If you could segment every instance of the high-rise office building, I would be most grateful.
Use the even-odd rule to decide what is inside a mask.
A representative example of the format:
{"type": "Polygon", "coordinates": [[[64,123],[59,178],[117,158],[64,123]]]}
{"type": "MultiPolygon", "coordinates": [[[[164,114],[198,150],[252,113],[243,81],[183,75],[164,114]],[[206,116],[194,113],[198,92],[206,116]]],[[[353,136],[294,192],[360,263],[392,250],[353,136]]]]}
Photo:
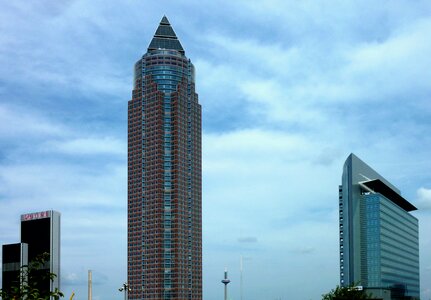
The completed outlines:
{"type": "Polygon", "coordinates": [[[135,65],[132,98],[128,103],[128,283],[130,288],[129,299],[202,299],[202,261],[201,180],[201,109],[195,89],[195,71],[167,18],[163,17],[149,46],[147,51],[135,65]]]}
{"type": "Polygon", "coordinates": [[[50,210],[46,211],[25,214],[21,215],[21,243],[26,243],[28,246],[28,262],[31,263],[34,259],[43,254],[46,253],[50,256],[43,268],[36,271],[42,274],[53,273],[57,275],[52,281],[48,279],[39,282],[39,287],[40,291],[52,291],[56,288],[60,289],[60,213],[56,211],[50,210]]]}
{"type": "Polygon", "coordinates": [[[343,167],[342,184],[339,188],[339,219],[340,241],[340,285],[345,286],[354,284],[362,286],[375,294],[382,294],[382,290],[390,291],[391,299],[419,299],[419,268],[418,221],[410,212],[417,209],[403,197],[399,190],[356,156],[352,153],[347,159],[343,167]]]}
{"type": "Polygon", "coordinates": [[[32,276],[38,278],[37,282],[28,282],[35,286],[41,293],[45,294],[50,291],[54,291],[56,288],[60,289],[60,213],[52,210],[25,214],[21,215],[21,243],[7,245],[3,245],[3,250],[2,255],[3,259],[2,278],[2,288],[9,292],[13,286],[17,287],[20,280],[20,272],[22,267],[32,263],[36,258],[40,257],[44,254],[47,254],[47,259],[42,267],[32,271],[32,276]],[[57,276],[52,280],[48,277],[49,273],[53,273],[57,276]]]}

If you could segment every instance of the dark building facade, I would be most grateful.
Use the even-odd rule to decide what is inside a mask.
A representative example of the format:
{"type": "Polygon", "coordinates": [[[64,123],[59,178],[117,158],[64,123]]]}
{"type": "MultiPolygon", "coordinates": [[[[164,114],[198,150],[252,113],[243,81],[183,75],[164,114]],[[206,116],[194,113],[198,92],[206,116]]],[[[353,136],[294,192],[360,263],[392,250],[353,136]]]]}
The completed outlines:
{"type": "Polygon", "coordinates": [[[390,290],[390,299],[419,299],[420,286],[419,281],[419,253],[418,220],[410,213],[417,209],[402,196],[399,190],[355,155],[351,154],[347,159],[343,167],[342,184],[339,188],[340,269],[340,285],[345,286],[356,284],[362,286],[374,295],[383,295],[390,290]]]}
{"type": "Polygon", "coordinates": [[[202,299],[202,254],[201,185],[201,109],[195,89],[195,71],[167,18],[163,17],[149,46],[147,52],[135,65],[132,98],[128,103],[128,283],[130,288],[129,299],[202,299]]]}
{"type": "Polygon", "coordinates": [[[7,291],[18,284],[20,280],[20,271],[22,267],[32,263],[38,257],[45,253],[49,255],[48,259],[45,263],[42,268],[32,271],[32,275],[38,278],[46,278],[37,282],[36,286],[43,294],[56,288],[60,289],[60,213],[52,210],[46,211],[31,213],[21,215],[21,243],[7,245],[3,245],[2,250],[2,288],[7,291]],[[53,273],[57,275],[52,282],[48,274],[53,273]]]}
{"type": "Polygon", "coordinates": [[[20,274],[23,267],[24,266],[28,265],[28,245],[24,243],[15,243],[15,244],[2,245],[2,289],[6,292],[11,293],[12,287],[16,287],[20,286],[21,282],[20,283],[21,278],[20,274]]]}
{"type": "Polygon", "coordinates": [[[21,243],[25,243],[28,244],[28,262],[32,262],[37,257],[45,253],[49,253],[49,259],[41,270],[37,270],[42,274],[52,273],[57,274],[53,281],[47,280],[39,282],[39,289],[42,291],[52,291],[56,288],[60,289],[60,213],[56,211],[51,210],[25,214],[21,215],[21,243]]]}

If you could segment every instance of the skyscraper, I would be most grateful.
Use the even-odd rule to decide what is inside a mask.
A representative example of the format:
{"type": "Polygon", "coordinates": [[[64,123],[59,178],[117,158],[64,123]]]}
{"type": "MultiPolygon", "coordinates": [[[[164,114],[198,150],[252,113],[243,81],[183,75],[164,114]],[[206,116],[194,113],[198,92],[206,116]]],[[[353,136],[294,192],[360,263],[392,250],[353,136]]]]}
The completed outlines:
{"type": "Polygon", "coordinates": [[[28,261],[29,263],[39,256],[45,253],[49,254],[49,259],[43,268],[36,271],[42,274],[53,273],[57,275],[52,282],[48,277],[46,280],[39,282],[39,289],[42,291],[53,291],[57,288],[60,289],[60,213],[56,211],[51,210],[25,214],[21,215],[21,243],[25,243],[28,244],[28,261]]]}
{"type": "Polygon", "coordinates": [[[131,289],[128,299],[202,299],[202,264],[201,191],[201,109],[195,89],[195,70],[165,15],[159,25],[147,51],[135,65],[132,98],[128,103],[128,283],[131,289]]]}
{"type": "Polygon", "coordinates": [[[339,219],[340,241],[340,282],[342,286],[357,284],[377,294],[383,290],[390,290],[392,299],[419,299],[419,268],[418,221],[410,212],[417,209],[402,196],[399,190],[356,156],[352,153],[347,159],[343,167],[342,184],[339,188],[339,219]]]}

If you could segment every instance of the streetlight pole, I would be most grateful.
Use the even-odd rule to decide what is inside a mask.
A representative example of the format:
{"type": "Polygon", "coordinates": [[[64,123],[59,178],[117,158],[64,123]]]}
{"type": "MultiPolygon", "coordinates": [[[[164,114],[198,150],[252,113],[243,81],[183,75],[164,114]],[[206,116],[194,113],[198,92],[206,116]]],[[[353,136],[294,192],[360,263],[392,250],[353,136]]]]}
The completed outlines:
{"type": "Polygon", "coordinates": [[[124,300],[127,300],[128,292],[132,291],[131,290],[128,284],[127,283],[123,283],[122,287],[120,288],[119,289],[120,292],[124,291],[124,300]]]}
{"type": "Polygon", "coordinates": [[[243,300],[243,257],[241,254],[240,259],[240,300],[243,300]]]}

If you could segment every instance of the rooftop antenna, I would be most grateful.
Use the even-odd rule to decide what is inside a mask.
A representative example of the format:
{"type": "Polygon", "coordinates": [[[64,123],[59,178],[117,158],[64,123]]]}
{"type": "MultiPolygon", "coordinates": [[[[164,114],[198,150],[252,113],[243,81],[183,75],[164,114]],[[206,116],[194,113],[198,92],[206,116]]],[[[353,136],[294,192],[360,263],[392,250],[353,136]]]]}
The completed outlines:
{"type": "Polygon", "coordinates": [[[221,281],[224,285],[224,300],[227,300],[227,286],[229,282],[230,284],[230,281],[227,276],[227,268],[225,268],[224,275],[224,279],[221,281]]]}

